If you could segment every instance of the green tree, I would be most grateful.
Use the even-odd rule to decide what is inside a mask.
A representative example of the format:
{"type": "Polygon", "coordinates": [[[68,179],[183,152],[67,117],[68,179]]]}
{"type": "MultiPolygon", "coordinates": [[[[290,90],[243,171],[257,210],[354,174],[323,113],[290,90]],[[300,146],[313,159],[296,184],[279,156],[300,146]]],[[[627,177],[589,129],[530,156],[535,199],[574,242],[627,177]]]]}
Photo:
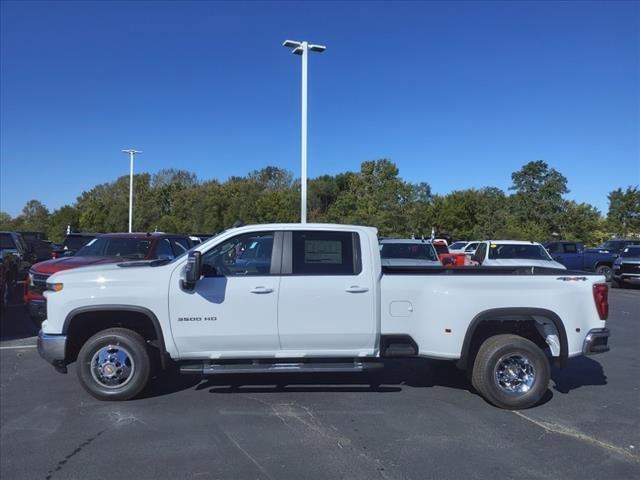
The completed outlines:
{"type": "Polygon", "coordinates": [[[507,226],[514,221],[510,217],[507,199],[502,191],[496,188],[484,188],[479,190],[473,189],[455,191],[443,196],[434,197],[430,207],[432,222],[437,231],[445,232],[456,238],[474,240],[500,237],[506,229],[512,237],[514,232],[508,231],[507,226]]]}
{"type": "Polygon", "coordinates": [[[621,187],[608,193],[609,207],[607,218],[607,222],[611,230],[622,237],[627,237],[629,233],[640,234],[640,189],[636,186],[629,186],[624,191],[621,187]]]}
{"type": "Polygon", "coordinates": [[[362,162],[360,173],[348,177],[348,186],[338,197],[328,211],[327,218],[332,221],[376,226],[382,236],[393,235],[410,235],[407,219],[410,211],[409,204],[414,191],[411,185],[403,181],[399,176],[399,170],[394,163],[386,159],[362,162]]]}
{"type": "Polygon", "coordinates": [[[602,218],[599,211],[594,207],[586,203],[578,203],[574,201],[567,201],[563,212],[560,218],[560,236],[565,239],[580,241],[586,244],[593,244],[598,243],[600,239],[598,233],[601,223],[602,218]]]}
{"type": "Polygon", "coordinates": [[[560,226],[564,203],[563,195],[569,192],[567,185],[567,179],[558,171],[549,167],[547,163],[542,160],[538,160],[527,163],[519,170],[512,174],[512,185],[509,189],[515,192],[511,200],[511,209],[516,221],[522,225],[522,231],[531,234],[535,233],[536,237],[547,238],[554,233],[558,232],[560,226]]]}
{"type": "Polygon", "coordinates": [[[0,230],[7,231],[5,230],[10,230],[13,228],[11,215],[6,212],[2,211],[0,211],[0,230]]]}
{"type": "Polygon", "coordinates": [[[17,230],[28,231],[36,231],[47,232],[49,219],[49,211],[40,201],[33,199],[28,201],[23,208],[21,213],[14,221],[14,226],[17,230]]]}
{"type": "Polygon", "coordinates": [[[50,240],[58,243],[62,242],[66,234],[68,226],[73,231],[77,231],[79,227],[80,213],[74,206],[66,205],[52,212],[49,221],[48,235],[50,240]]]}
{"type": "MultiPolygon", "coordinates": [[[[80,214],[80,229],[85,231],[104,232],[124,232],[128,231],[129,189],[129,176],[122,176],[115,181],[99,185],[81,195],[78,199],[76,204],[80,214]]],[[[154,196],[150,183],[150,174],[145,173],[134,175],[133,231],[154,231],[161,217],[160,205],[154,196]]]]}

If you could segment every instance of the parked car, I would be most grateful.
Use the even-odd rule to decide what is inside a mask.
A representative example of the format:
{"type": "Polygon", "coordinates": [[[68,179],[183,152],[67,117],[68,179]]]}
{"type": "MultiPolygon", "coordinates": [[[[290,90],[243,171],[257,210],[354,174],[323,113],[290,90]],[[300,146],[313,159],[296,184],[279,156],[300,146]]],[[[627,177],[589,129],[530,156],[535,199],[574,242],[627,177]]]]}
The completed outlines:
{"type": "Polygon", "coordinates": [[[193,246],[188,236],[159,233],[113,233],[104,234],[92,239],[72,256],[66,256],[38,263],[32,266],[29,272],[29,280],[25,293],[25,300],[31,319],[38,325],[46,316],[46,303],[43,293],[46,288],[47,279],[53,274],[60,271],[82,267],[105,264],[126,262],[135,260],[172,259],[184,253],[193,246]]]}
{"type": "Polygon", "coordinates": [[[480,242],[481,241],[460,241],[452,243],[448,248],[450,253],[455,254],[473,255],[476,249],[480,242]]]}
{"type": "Polygon", "coordinates": [[[553,241],[544,243],[545,247],[553,259],[563,265],[567,268],[573,270],[594,271],[605,276],[608,282],[611,280],[612,268],[614,262],[617,257],[617,253],[612,253],[606,250],[586,249],[582,243],[569,241],[553,241]]]}
{"type": "Polygon", "coordinates": [[[13,286],[16,282],[25,278],[29,268],[34,262],[35,258],[22,236],[18,232],[0,232],[0,254],[8,264],[9,274],[9,280],[13,286]]]}
{"type": "Polygon", "coordinates": [[[606,321],[608,313],[608,288],[601,276],[586,273],[583,281],[560,281],[574,278],[557,271],[524,270],[519,267],[462,269],[382,266],[376,229],[362,226],[294,223],[248,226],[229,229],[172,261],[132,262],[57,272],[47,280],[48,317],[38,336],[39,354],[63,374],[70,363],[77,362],[77,376],[84,389],[98,399],[111,401],[131,399],[144,390],[156,365],[161,369],[175,365],[181,373],[200,375],[300,372],[358,372],[381,368],[399,357],[420,357],[456,361],[457,366],[470,374],[474,388],[490,403],[503,408],[522,409],[535,405],[547,394],[552,365],[565,366],[570,357],[609,351],[606,321]],[[268,274],[234,267],[225,245],[245,245],[257,238],[271,238],[272,249],[268,274]]]}
{"type": "Polygon", "coordinates": [[[434,238],[431,242],[437,254],[438,258],[442,265],[447,266],[452,266],[456,264],[456,260],[455,256],[450,253],[449,250],[447,240],[439,238],[434,238]]]}
{"type": "Polygon", "coordinates": [[[566,267],[552,259],[546,249],[540,244],[536,242],[508,240],[491,240],[481,242],[478,246],[472,260],[483,266],[516,266],[543,267],[559,269],[566,269],[566,267]]]}
{"type": "Polygon", "coordinates": [[[435,249],[430,241],[414,239],[383,239],[379,241],[380,255],[383,266],[442,266],[435,249]]]}
{"type": "Polygon", "coordinates": [[[9,261],[3,254],[0,258],[0,309],[4,310],[4,309],[8,304],[10,295],[12,291],[13,286],[11,282],[10,275],[10,266],[9,261]]]}
{"type": "Polygon", "coordinates": [[[51,258],[58,258],[64,256],[72,256],[81,248],[101,234],[97,233],[71,233],[67,234],[61,246],[55,246],[58,248],[53,248],[51,258]]]}
{"type": "Polygon", "coordinates": [[[46,233],[40,232],[21,231],[20,233],[28,247],[30,252],[35,257],[35,261],[43,261],[51,258],[52,252],[52,242],[48,240],[46,233]]]}
{"type": "Polygon", "coordinates": [[[612,279],[612,285],[616,287],[624,287],[628,285],[640,285],[640,245],[629,245],[623,250],[613,264],[612,279]]]}
{"type": "Polygon", "coordinates": [[[605,242],[598,247],[592,248],[585,250],[588,252],[602,252],[607,253],[619,254],[623,251],[625,247],[632,245],[640,245],[640,239],[614,239],[605,242]]]}

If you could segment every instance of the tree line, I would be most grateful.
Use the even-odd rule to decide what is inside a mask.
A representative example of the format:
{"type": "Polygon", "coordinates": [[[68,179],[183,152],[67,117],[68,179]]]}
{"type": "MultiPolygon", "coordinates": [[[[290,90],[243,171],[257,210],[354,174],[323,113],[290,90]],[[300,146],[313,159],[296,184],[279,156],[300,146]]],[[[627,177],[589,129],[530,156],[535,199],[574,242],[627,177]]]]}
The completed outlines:
{"type": "MultiPolygon", "coordinates": [[[[360,171],[320,176],[308,181],[308,221],[359,224],[377,227],[381,236],[429,236],[433,228],[454,238],[469,239],[517,239],[541,241],[555,238],[576,240],[592,245],[614,236],[640,235],[640,190],[637,185],[611,191],[608,196],[609,208],[605,217],[592,205],[567,199],[567,178],[542,160],[529,162],[512,174],[512,184],[508,192],[492,187],[457,190],[444,195],[433,194],[428,183],[412,183],[401,179],[397,166],[389,159],[362,162],[360,171]]],[[[164,169],[154,174],[144,173],[134,175],[134,231],[161,231],[177,233],[214,233],[230,227],[237,219],[247,223],[298,222],[299,218],[300,182],[288,171],[272,165],[243,176],[234,176],[225,181],[211,180],[200,181],[194,173],[177,169],[164,169]]],[[[80,195],[73,204],[63,206],[51,212],[38,199],[28,201],[20,214],[14,218],[5,212],[0,212],[0,230],[45,231],[52,241],[61,242],[69,224],[74,231],[101,232],[127,231],[128,224],[129,176],[122,176],[114,181],[98,185],[80,195]]]]}

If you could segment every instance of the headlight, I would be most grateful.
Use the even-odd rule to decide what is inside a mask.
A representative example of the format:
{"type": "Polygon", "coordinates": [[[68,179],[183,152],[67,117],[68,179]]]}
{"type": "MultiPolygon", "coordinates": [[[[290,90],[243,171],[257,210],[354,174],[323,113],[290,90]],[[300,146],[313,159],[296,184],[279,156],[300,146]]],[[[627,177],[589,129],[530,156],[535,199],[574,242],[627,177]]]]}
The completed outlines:
{"type": "Polygon", "coordinates": [[[63,283],[47,283],[47,290],[50,291],[58,292],[62,290],[63,288],[63,283]]]}

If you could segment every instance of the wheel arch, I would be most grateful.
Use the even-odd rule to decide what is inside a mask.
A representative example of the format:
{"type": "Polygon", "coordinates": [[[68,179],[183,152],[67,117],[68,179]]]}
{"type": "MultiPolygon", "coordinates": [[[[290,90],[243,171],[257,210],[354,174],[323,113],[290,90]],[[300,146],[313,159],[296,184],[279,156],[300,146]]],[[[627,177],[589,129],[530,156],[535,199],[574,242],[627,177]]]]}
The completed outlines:
{"type": "MultiPolygon", "coordinates": [[[[470,323],[465,334],[460,357],[457,363],[458,367],[464,369],[468,369],[472,363],[474,358],[474,350],[473,345],[476,334],[483,323],[494,322],[535,322],[535,317],[542,317],[552,322],[556,329],[560,343],[560,353],[558,357],[558,362],[560,367],[565,367],[568,360],[568,341],[565,327],[560,317],[554,312],[548,309],[536,308],[497,308],[483,311],[476,315],[470,323]]],[[[510,333],[506,331],[502,333],[510,333]]]]}
{"type": "Polygon", "coordinates": [[[142,334],[145,339],[158,349],[160,364],[163,369],[167,367],[169,360],[165,345],[163,332],[157,317],[150,309],[144,307],[131,305],[96,305],[80,307],[69,312],[64,321],[62,333],[68,337],[66,357],[68,363],[74,359],[82,345],[75,345],[71,336],[83,317],[99,315],[104,319],[93,328],[85,330],[92,334],[107,328],[120,327],[129,328],[142,334]],[[114,313],[120,315],[120,319],[113,319],[105,320],[106,316],[114,313]],[[139,319],[138,323],[131,321],[135,318],[139,319]]]}

